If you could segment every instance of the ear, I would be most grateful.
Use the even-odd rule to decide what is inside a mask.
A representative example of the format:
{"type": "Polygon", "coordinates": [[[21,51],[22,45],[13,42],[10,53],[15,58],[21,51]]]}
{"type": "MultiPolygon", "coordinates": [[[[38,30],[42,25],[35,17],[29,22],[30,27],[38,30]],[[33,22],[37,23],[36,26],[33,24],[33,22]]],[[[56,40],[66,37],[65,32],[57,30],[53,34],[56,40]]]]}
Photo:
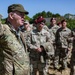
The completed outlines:
{"type": "Polygon", "coordinates": [[[13,18],[14,13],[12,12],[11,13],[10,11],[9,16],[12,20],[13,18]]]}

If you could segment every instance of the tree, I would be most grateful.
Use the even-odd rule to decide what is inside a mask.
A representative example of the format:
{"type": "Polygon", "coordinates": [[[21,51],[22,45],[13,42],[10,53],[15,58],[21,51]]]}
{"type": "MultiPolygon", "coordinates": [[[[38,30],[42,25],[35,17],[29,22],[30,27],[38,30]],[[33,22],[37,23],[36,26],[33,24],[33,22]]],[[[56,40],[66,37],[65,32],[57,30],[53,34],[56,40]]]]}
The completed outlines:
{"type": "Polygon", "coordinates": [[[72,30],[74,27],[75,29],[75,20],[69,19],[67,19],[67,26],[72,30]]]}
{"type": "Polygon", "coordinates": [[[42,15],[40,11],[39,13],[36,13],[33,17],[33,19],[36,19],[37,17],[42,15]]]}
{"type": "Polygon", "coordinates": [[[47,18],[52,17],[52,14],[49,10],[47,13],[47,18]]]}
{"type": "Polygon", "coordinates": [[[24,19],[29,21],[31,18],[28,16],[26,14],[24,19]]]}
{"type": "Polygon", "coordinates": [[[42,11],[41,14],[41,16],[46,17],[47,15],[45,11],[42,11]]]}
{"type": "Polygon", "coordinates": [[[56,13],[55,16],[56,17],[60,17],[60,14],[56,13]]]}

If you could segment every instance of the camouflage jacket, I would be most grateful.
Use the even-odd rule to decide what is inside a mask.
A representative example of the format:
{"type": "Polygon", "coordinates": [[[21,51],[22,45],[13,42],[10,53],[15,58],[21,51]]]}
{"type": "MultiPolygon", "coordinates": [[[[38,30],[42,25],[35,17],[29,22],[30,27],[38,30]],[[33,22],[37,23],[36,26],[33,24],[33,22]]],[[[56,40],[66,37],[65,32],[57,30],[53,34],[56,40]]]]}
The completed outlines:
{"type": "Polygon", "coordinates": [[[27,53],[26,53],[24,48],[21,44],[16,36],[14,29],[12,29],[12,27],[7,26],[9,25],[3,24],[5,25],[0,24],[0,75],[27,75],[29,74],[25,72],[28,72],[29,68],[29,59],[27,53]]]}
{"type": "Polygon", "coordinates": [[[51,35],[52,40],[55,44],[55,38],[56,32],[59,28],[60,27],[56,25],[52,26],[50,24],[49,29],[49,31],[51,35]]]}
{"type": "Polygon", "coordinates": [[[43,29],[44,29],[48,31],[49,31],[49,29],[46,24],[45,26],[44,24],[43,29]]]}
{"type": "Polygon", "coordinates": [[[34,30],[30,33],[30,36],[28,36],[27,41],[27,45],[30,50],[30,56],[34,58],[38,58],[40,53],[35,50],[41,46],[43,46],[45,51],[46,51],[47,54],[52,53],[53,55],[54,52],[52,50],[53,46],[52,46],[49,32],[44,29],[43,28],[40,32],[36,29],[34,30]]]}
{"type": "Polygon", "coordinates": [[[68,39],[69,38],[71,38],[71,30],[70,29],[66,27],[65,29],[59,28],[56,33],[56,45],[61,47],[62,48],[67,48],[71,45],[69,45],[70,43],[68,39]]]}
{"type": "Polygon", "coordinates": [[[72,37],[70,39],[71,43],[72,41],[73,46],[73,50],[75,53],[75,27],[72,31],[72,37]]]}
{"type": "Polygon", "coordinates": [[[54,35],[55,35],[57,30],[60,28],[60,27],[56,25],[52,26],[50,24],[49,29],[50,31],[51,29],[54,35]]]}

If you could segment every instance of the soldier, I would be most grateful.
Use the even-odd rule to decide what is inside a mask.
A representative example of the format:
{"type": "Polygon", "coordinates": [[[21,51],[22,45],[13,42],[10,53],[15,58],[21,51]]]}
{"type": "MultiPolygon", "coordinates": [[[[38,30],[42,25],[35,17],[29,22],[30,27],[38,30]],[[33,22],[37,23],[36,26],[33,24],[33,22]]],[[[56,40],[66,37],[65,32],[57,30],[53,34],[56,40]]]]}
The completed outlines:
{"type": "MultiPolygon", "coordinates": [[[[56,44],[55,46],[55,39],[56,31],[58,30],[59,26],[56,25],[56,18],[52,17],[50,20],[50,24],[48,28],[49,28],[49,32],[51,36],[52,43],[53,47],[54,47],[52,51],[53,51],[55,55],[56,44]]],[[[52,59],[51,57],[52,60],[51,61],[54,65],[54,56],[52,56],[52,59]]]]}
{"type": "Polygon", "coordinates": [[[32,68],[32,73],[30,74],[35,75],[36,75],[36,72],[39,71],[39,75],[44,75],[43,69],[45,68],[45,63],[47,55],[46,51],[47,53],[48,51],[51,47],[50,44],[51,39],[50,41],[50,36],[49,32],[44,29],[43,28],[44,24],[43,23],[43,18],[41,19],[42,18],[38,18],[37,21],[37,29],[33,30],[28,38],[27,46],[28,46],[30,53],[30,60],[31,66],[33,69],[32,68]],[[46,48],[50,48],[48,49],[46,48]]]}
{"type": "Polygon", "coordinates": [[[59,26],[56,25],[56,17],[55,19],[54,17],[50,19],[50,22],[49,29],[52,30],[53,34],[56,35],[56,31],[58,30],[59,26]]]}
{"type": "Polygon", "coordinates": [[[0,75],[29,75],[29,69],[30,71],[29,66],[29,58],[26,52],[25,52],[26,50],[24,44],[25,41],[23,41],[21,36],[22,34],[20,30],[19,31],[19,26],[23,25],[24,23],[24,17],[25,13],[27,15],[28,13],[21,4],[13,4],[9,6],[8,9],[8,17],[6,23],[7,24],[2,25],[1,23],[0,26],[0,75]]]}
{"type": "Polygon", "coordinates": [[[67,21],[65,20],[63,20],[61,21],[62,27],[57,30],[56,35],[56,41],[55,39],[56,43],[55,58],[55,68],[59,69],[59,61],[61,58],[62,62],[62,68],[67,69],[67,60],[68,48],[72,47],[70,45],[70,43],[68,39],[71,37],[71,30],[68,28],[67,28],[66,24],[67,26],[67,21]]]}
{"type": "Polygon", "coordinates": [[[25,21],[24,24],[25,31],[31,31],[32,29],[32,27],[28,21],[25,21]]]}
{"type": "Polygon", "coordinates": [[[28,21],[26,21],[25,20],[24,25],[20,26],[21,31],[24,32],[28,32],[32,30],[32,27],[28,21]]]}
{"type": "Polygon", "coordinates": [[[71,59],[71,75],[75,75],[75,27],[72,31],[72,36],[70,40],[72,41],[70,42],[73,42],[72,54],[71,59]]]}
{"type": "Polygon", "coordinates": [[[33,29],[36,29],[36,25],[37,27],[36,23],[42,21],[43,20],[42,24],[43,23],[44,24],[43,28],[48,31],[49,30],[46,24],[45,25],[46,20],[42,17],[44,16],[40,16],[34,20],[33,25],[33,29]],[[36,20],[39,19],[38,21],[36,20]]]}
{"type": "Polygon", "coordinates": [[[55,49],[55,38],[56,32],[59,28],[60,27],[56,25],[56,17],[55,19],[54,17],[50,19],[50,23],[51,23],[49,27],[49,31],[51,35],[51,38],[55,49]]]}
{"type": "MultiPolygon", "coordinates": [[[[26,36],[30,36],[31,30],[32,32],[32,27],[31,27],[29,22],[27,21],[25,21],[23,26],[20,27],[20,28],[23,33],[23,37],[25,38],[23,38],[26,42],[27,40],[28,37],[26,36]]],[[[27,53],[28,52],[30,51],[27,51],[27,45],[26,48],[27,53]]]]}
{"type": "Polygon", "coordinates": [[[44,26],[42,27],[46,30],[49,31],[49,30],[46,24],[45,25],[46,20],[41,16],[39,16],[36,20],[36,22],[38,18],[39,20],[37,21],[39,22],[43,20],[43,22],[42,22],[44,26]],[[40,18],[41,19],[39,19],[39,18],[40,18]]]}

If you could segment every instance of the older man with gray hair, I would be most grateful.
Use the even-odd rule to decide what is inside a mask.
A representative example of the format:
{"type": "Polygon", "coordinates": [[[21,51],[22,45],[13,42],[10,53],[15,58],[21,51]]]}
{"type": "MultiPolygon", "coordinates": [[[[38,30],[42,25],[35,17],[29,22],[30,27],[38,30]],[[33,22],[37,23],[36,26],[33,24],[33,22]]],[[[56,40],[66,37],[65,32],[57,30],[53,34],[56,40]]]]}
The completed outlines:
{"type": "Polygon", "coordinates": [[[6,23],[7,24],[2,25],[4,24],[0,24],[0,75],[29,75],[29,58],[27,52],[26,54],[26,49],[24,45],[25,40],[24,42],[22,39],[23,36],[21,37],[22,34],[20,30],[19,31],[19,26],[22,26],[24,23],[24,15],[27,14],[28,14],[28,13],[21,4],[13,4],[9,6],[8,9],[8,17],[6,23]]]}

